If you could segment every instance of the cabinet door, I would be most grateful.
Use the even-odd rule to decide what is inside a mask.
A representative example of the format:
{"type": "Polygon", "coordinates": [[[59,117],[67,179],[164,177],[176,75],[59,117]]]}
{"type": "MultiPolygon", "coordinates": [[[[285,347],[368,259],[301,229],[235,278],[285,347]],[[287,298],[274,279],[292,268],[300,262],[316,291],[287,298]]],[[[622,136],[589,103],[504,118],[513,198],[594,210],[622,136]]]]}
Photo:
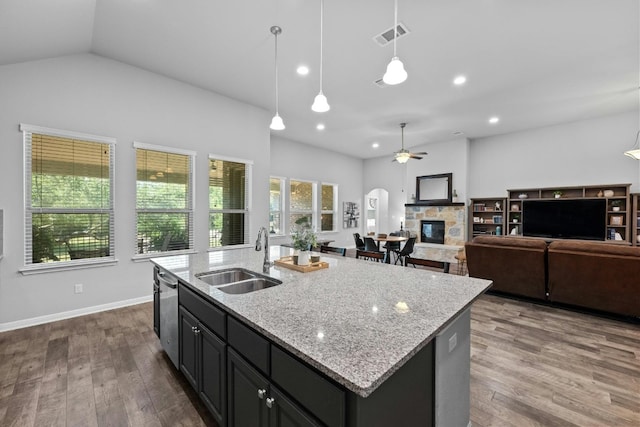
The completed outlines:
{"type": "Polygon", "coordinates": [[[239,355],[229,348],[228,353],[228,427],[268,427],[268,409],[265,401],[268,396],[269,389],[269,385],[266,379],[244,361],[239,355]]]}
{"type": "Polygon", "coordinates": [[[194,389],[198,390],[197,381],[197,336],[194,331],[197,330],[197,319],[190,313],[181,306],[179,311],[180,339],[180,369],[194,389]]]}
{"type": "Polygon", "coordinates": [[[158,284],[154,282],[153,287],[153,328],[156,335],[160,338],[160,294],[159,296],[160,289],[158,284]]]}
{"type": "Polygon", "coordinates": [[[199,323],[198,327],[199,333],[198,370],[198,377],[199,383],[198,392],[200,397],[209,411],[214,415],[219,424],[224,425],[224,420],[226,417],[226,344],[216,336],[203,325],[199,323]]]}
{"type": "Polygon", "coordinates": [[[270,427],[306,427],[321,426],[314,419],[301,408],[288,399],[273,386],[272,386],[269,395],[271,407],[269,410],[270,422],[270,427]]]}

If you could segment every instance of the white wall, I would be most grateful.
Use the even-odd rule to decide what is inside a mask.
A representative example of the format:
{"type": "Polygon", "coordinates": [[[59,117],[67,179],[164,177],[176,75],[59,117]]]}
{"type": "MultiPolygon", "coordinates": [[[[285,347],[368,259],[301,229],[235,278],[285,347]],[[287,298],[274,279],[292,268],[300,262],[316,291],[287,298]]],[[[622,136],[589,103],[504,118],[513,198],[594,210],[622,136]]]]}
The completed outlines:
{"type": "MultiPolygon", "coordinates": [[[[354,247],[353,232],[362,232],[362,223],[365,212],[362,205],[363,197],[363,160],[355,158],[327,150],[286,139],[273,135],[271,141],[271,175],[289,178],[329,183],[338,185],[338,207],[337,232],[320,233],[318,237],[334,240],[333,246],[354,247]],[[343,204],[345,202],[360,202],[361,219],[359,228],[344,229],[342,224],[343,204]]],[[[290,242],[290,237],[272,239],[274,243],[290,242]]]]}
{"type": "Polygon", "coordinates": [[[632,147],[639,127],[637,111],[615,115],[473,140],[470,144],[469,185],[468,197],[506,197],[508,189],[630,183],[632,192],[640,192],[639,178],[640,162],[622,154],[632,147]]]}
{"type": "Polygon", "coordinates": [[[14,327],[27,319],[46,318],[57,313],[70,312],[77,313],[95,306],[116,305],[123,301],[150,298],[152,291],[151,266],[149,262],[133,262],[135,226],[135,152],[132,147],[133,140],[196,151],[196,201],[195,228],[196,250],[207,251],[208,221],[208,153],[254,160],[252,209],[255,214],[251,218],[252,235],[268,220],[268,183],[270,156],[269,114],[261,109],[117,62],[92,55],[78,55],[0,67],[0,143],[2,150],[0,161],[0,207],[5,214],[4,247],[5,257],[0,263],[0,329],[14,327]],[[17,271],[23,266],[23,156],[22,135],[17,127],[23,123],[117,138],[116,153],[115,205],[116,213],[116,266],[24,276],[17,271]],[[84,283],[84,293],[73,293],[75,283],[84,283]]]}
{"type": "Polygon", "coordinates": [[[456,189],[461,202],[466,199],[468,180],[467,176],[469,149],[469,141],[463,137],[448,141],[411,147],[411,152],[425,151],[429,154],[420,160],[409,160],[406,164],[402,165],[392,161],[392,155],[364,160],[364,194],[375,188],[383,188],[389,192],[388,229],[379,232],[391,232],[399,229],[401,220],[405,215],[405,203],[412,203],[411,197],[416,191],[416,177],[426,175],[446,173],[453,173],[452,187],[456,189]]]}

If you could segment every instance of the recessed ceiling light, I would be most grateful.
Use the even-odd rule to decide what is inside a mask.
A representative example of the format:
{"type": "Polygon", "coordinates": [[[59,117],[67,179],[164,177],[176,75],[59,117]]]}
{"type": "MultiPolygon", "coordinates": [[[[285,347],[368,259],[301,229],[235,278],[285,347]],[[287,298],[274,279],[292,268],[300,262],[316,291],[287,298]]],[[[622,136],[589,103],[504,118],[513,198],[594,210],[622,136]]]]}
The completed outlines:
{"type": "Polygon", "coordinates": [[[495,124],[499,122],[500,119],[498,117],[494,116],[489,119],[489,123],[491,124],[495,124]]]}
{"type": "Polygon", "coordinates": [[[453,82],[456,85],[463,85],[466,81],[467,80],[465,76],[461,75],[454,78],[453,82]]]}
{"type": "Polygon", "coordinates": [[[375,142],[373,143],[372,144],[372,148],[374,148],[375,149],[379,147],[379,143],[375,142]]]}
{"type": "Polygon", "coordinates": [[[321,123],[316,126],[317,130],[323,130],[325,129],[325,125],[321,123]]]}
{"type": "Polygon", "coordinates": [[[304,65],[299,65],[301,66],[298,66],[297,70],[296,70],[299,75],[305,76],[309,74],[309,69],[308,67],[304,65]]]}

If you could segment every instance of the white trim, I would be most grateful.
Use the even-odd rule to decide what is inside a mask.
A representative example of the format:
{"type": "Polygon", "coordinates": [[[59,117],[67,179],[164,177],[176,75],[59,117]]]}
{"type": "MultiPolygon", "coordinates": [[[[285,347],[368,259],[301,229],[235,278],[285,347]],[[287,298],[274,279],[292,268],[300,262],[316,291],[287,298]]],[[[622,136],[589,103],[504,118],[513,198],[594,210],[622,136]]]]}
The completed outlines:
{"type": "Polygon", "coordinates": [[[141,254],[137,254],[131,257],[133,262],[139,262],[146,261],[153,258],[157,258],[178,255],[186,255],[195,254],[199,252],[194,249],[188,249],[186,250],[168,251],[160,252],[156,252],[141,254]]]}
{"type": "Polygon", "coordinates": [[[209,160],[217,160],[233,162],[240,163],[249,164],[247,165],[252,165],[255,163],[251,160],[249,160],[238,158],[209,154],[209,160]]]}
{"type": "Polygon", "coordinates": [[[48,263],[43,263],[29,264],[17,270],[23,275],[27,275],[47,273],[82,269],[112,266],[117,264],[118,259],[109,257],[108,259],[98,258],[86,258],[85,261],[80,260],[76,262],[72,261],[59,261],[48,263]]]}
{"type": "Polygon", "coordinates": [[[42,324],[62,320],[110,310],[139,304],[153,301],[153,295],[149,295],[147,296],[89,307],[37,317],[12,322],[0,323],[0,332],[8,331],[42,324]]]}
{"type": "Polygon", "coordinates": [[[43,127],[34,125],[24,124],[21,123],[19,127],[20,131],[24,133],[25,132],[55,136],[64,138],[88,140],[88,141],[112,144],[116,144],[116,138],[103,136],[70,131],[43,127]]]}
{"type": "Polygon", "coordinates": [[[137,141],[133,141],[133,149],[144,149],[152,151],[166,152],[174,154],[178,154],[196,157],[197,153],[196,151],[188,150],[177,148],[158,145],[145,143],[137,141]]]}
{"type": "Polygon", "coordinates": [[[250,244],[240,244],[238,245],[234,245],[215,247],[210,247],[208,248],[208,252],[213,252],[227,250],[243,249],[250,248],[254,248],[254,245],[250,244]]]}

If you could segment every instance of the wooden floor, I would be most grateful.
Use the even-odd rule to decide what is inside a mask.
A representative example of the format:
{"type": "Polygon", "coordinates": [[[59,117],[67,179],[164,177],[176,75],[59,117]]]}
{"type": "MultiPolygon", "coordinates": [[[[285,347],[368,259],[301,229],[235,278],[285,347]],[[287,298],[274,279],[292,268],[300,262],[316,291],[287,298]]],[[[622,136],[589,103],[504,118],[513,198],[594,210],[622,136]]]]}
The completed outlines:
{"type": "MultiPolygon", "coordinates": [[[[484,296],[472,307],[471,419],[474,426],[640,426],[640,326],[492,296],[484,296]]],[[[161,349],[152,329],[152,304],[139,305],[0,334],[0,426],[215,426],[181,375],[177,373],[161,349]]]]}

